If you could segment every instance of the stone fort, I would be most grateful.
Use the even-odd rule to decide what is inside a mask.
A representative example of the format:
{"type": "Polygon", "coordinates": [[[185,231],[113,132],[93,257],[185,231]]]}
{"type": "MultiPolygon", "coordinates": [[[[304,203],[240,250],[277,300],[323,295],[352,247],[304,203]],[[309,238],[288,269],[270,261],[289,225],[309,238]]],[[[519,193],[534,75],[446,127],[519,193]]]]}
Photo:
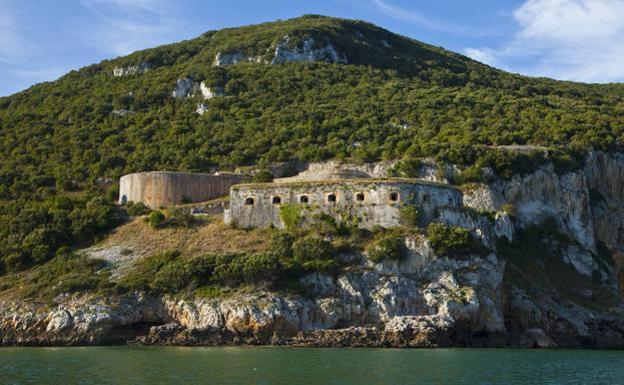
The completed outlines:
{"type": "Polygon", "coordinates": [[[152,208],[166,207],[186,203],[202,202],[220,197],[228,194],[230,187],[247,179],[243,174],[225,173],[205,174],[162,171],[154,171],[129,174],[121,177],[120,182],[119,203],[124,204],[131,202],[141,202],[152,208]]]}
{"type": "Polygon", "coordinates": [[[142,202],[153,208],[210,200],[229,194],[229,207],[224,210],[224,222],[243,228],[274,226],[278,228],[286,228],[282,214],[285,209],[295,210],[304,222],[309,221],[321,214],[329,215],[339,222],[348,221],[364,228],[376,226],[389,227],[400,225],[401,207],[415,204],[419,210],[421,223],[425,224],[433,220],[440,209],[455,209],[462,206],[462,195],[460,191],[449,185],[414,179],[387,177],[387,170],[372,166],[348,165],[329,162],[309,165],[307,169],[293,177],[276,179],[271,183],[245,183],[249,179],[241,174],[229,173],[203,174],[164,172],[148,172],[125,175],[120,182],[120,203],[142,202]]]}

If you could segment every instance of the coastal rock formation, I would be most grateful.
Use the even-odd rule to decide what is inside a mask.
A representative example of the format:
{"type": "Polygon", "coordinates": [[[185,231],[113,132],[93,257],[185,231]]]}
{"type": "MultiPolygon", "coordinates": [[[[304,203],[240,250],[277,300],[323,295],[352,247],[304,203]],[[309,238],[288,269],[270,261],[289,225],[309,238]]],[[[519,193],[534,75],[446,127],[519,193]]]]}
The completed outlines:
{"type": "MultiPolygon", "coordinates": [[[[337,274],[309,273],[297,282],[306,295],[273,291],[267,286],[233,292],[221,298],[152,296],[136,293],[125,297],[59,296],[49,305],[3,300],[0,304],[0,338],[3,345],[59,345],[123,343],[202,345],[240,344],[264,344],[306,346],[428,347],[455,346],[582,347],[624,348],[624,305],[618,296],[622,288],[624,258],[617,252],[624,248],[621,233],[624,202],[624,157],[596,152],[589,155],[582,168],[565,172],[557,171],[552,164],[544,164],[531,173],[474,185],[455,192],[457,205],[444,204],[431,212],[436,221],[470,229],[482,246],[460,256],[437,255],[430,239],[421,234],[405,236],[406,258],[399,260],[371,261],[365,251],[335,256],[340,260],[349,262],[349,267],[337,274]],[[541,240],[538,246],[545,257],[505,255],[505,244],[510,245],[542,221],[550,218],[549,231],[560,235],[541,240]],[[605,248],[615,251],[613,261],[608,263],[603,254],[605,248]]],[[[359,173],[389,175],[390,165],[360,165],[359,173]]],[[[318,174],[324,167],[319,164],[308,168],[310,174],[318,174]]],[[[424,163],[420,168],[428,170],[435,166],[424,163]]]]}
{"type": "MultiPolygon", "coordinates": [[[[328,337],[339,328],[342,338],[365,328],[386,335],[418,335],[418,346],[436,346],[442,343],[450,343],[452,333],[504,332],[501,296],[503,263],[493,255],[457,261],[444,258],[435,258],[427,263],[421,263],[431,257],[418,252],[432,253],[426,245],[420,244],[405,261],[375,264],[365,262],[356,270],[334,277],[316,273],[303,277],[300,283],[316,296],[311,298],[294,295],[282,295],[264,290],[249,294],[239,294],[222,299],[177,299],[169,297],[153,298],[138,295],[116,300],[88,297],[60,297],[53,308],[7,302],[0,303],[0,332],[3,344],[21,344],[28,345],[117,343],[138,338],[141,342],[190,344],[201,343],[192,336],[211,335],[229,343],[271,343],[275,337],[280,344],[304,344],[310,333],[325,333],[325,345],[339,344],[328,337]]],[[[365,343],[378,345],[379,341],[369,340],[365,343]]]]}

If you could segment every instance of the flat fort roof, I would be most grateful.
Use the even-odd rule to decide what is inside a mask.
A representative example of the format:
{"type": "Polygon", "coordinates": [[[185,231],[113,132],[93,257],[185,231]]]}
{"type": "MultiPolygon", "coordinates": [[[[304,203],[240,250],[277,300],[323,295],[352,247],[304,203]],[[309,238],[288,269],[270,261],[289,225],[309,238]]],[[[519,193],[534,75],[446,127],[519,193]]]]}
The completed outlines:
{"type": "Polygon", "coordinates": [[[231,189],[235,190],[244,189],[263,189],[288,187],[292,188],[308,186],[321,186],[353,184],[359,185],[380,184],[410,184],[425,185],[434,187],[450,189],[459,191],[459,189],[453,185],[410,178],[360,178],[358,179],[328,180],[310,181],[301,181],[270,183],[253,183],[237,184],[232,186],[231,189]]]}

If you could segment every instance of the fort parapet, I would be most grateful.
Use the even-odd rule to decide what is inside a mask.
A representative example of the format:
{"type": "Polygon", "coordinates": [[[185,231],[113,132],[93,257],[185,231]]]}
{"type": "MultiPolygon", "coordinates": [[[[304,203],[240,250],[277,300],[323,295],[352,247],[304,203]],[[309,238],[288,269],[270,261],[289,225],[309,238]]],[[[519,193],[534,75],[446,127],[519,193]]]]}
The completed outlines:
{"type": "Polygon", "coordinates": [[[387,227],[397,226],[400,222],[400,210],[403,205],[416,205],[421,213],[421,220],[426,223],[434,218],[436,210],[443,207],[460,207],[462,203],[462,193],[455,188],[447,185],[421,181],[413,179],[388,178],[377,179],[332,180],[278,183],[244,184],[232,186],[230,193],[230,205],[224,216],[225,222],[244,228],[265,227],[271,225],[281,228],[285,227],[282,208],[286,205],[305,221],[320,213],[328,214],[338,221],[355,221],[359,227],[370,228],[376,225],[387,227]]]}
{"type": "Polygon", "coordinates": [[[226,173],[208,174],[159,171],[128,174],[120,178],[120,186],[119,203],[124,204],[128,202],[142,202],[152,208],[165,207],[185,203],[207,201],[228,194],[230,187],[245,180],[245,176],[238,174],[226,173]]]}

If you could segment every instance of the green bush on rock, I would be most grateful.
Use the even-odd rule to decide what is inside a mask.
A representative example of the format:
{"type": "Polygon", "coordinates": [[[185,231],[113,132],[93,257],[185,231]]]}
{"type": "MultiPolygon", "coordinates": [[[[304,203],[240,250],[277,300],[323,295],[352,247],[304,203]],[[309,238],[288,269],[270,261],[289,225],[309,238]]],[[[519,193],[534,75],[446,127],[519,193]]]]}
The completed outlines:
{"type": "Polygon", "coordinates": [[[157,228],[162,226],[162,225],[165,221],[165,216],[162,212],[158,211],[153,211],[149,214],[148,219],[148,221],[149,225],[153,228],[157,228]]]}
{"type": "Polygon", "coordinates": [[[442,223],[434,222],[427,227],[427,236],[435,253],[440,256],[456,256],[462,253],[466,253],[482,251],[482,246],[479,241],[473,238],[469,230],[461,227],[452,226],[448,226],[442,223]]]}
{"type": "Polygon", "coordinates": [[[395,234],[379,233],[368,248],[367,251],[369,259],[374,262],[377,263],[381,262],[387,259],[394,260],[401,260],[405,258],[407,254],[407,249],[405,245],[405,239],[403,236],[395,234]]]}

